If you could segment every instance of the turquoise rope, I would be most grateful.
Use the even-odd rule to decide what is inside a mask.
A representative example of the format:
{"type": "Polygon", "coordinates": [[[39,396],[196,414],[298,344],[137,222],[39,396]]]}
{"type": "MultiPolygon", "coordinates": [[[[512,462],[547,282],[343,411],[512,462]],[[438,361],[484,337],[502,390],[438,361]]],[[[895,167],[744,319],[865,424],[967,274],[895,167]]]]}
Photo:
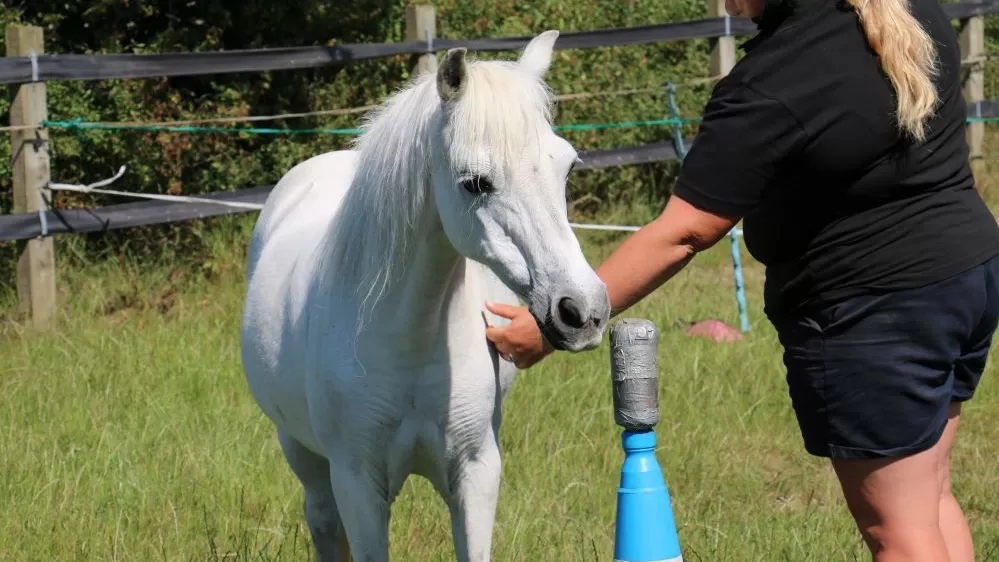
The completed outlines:
{"type": "Polygon", "coordinates": [[[174,126],[162,125],[151,125],[108,124],[85,122],[78,118],[73,120],[63,121],[48,120],[41,123],[44,127],[69,130],[125,130],[147,132],[200,133],[216,133],[272,135],[281,134],[319,134],[352,135],[360,134],[364,130],[356,128],[331,129],[315,128],[292,129],[282,128],[249,128],[187,125],[174,126]]]}
{"type": "Polygon", "coordinates": [[[700,122],[700,118],[677,118],[637,121],[630,121],[602,124],[578,124],[556,125],[552,129],[566,131],[575,131],[598,130],[616,128],[628,128],[648,126],[654,126],[671,125],[674,127],[688,123],[700,122]]]}
{"type": "MultiPolygon", "coordinates": [[[[150,124],[146,125],[112,124],[89,122],[78,118],[71,120],[48,120],[41,123],[45,127],[54,129],[73,130],[95,130],[153,132],[243,134],[266,135],[322,134],[335,135],[358,135],[365,131],[360,128],[276,128],[179,125],[175,126],[150,124]]],[[[701,118],[690,118],[672,117],[667,119],[641,120],[594,124],[588,123],[556,125],[552,129],[559,131],[590,131],[623,128],[633,128],[671,125],[675,133],[681,125],[700,122],[701,118]]],[[[967,123],[988,123],[999,122],[999,117],[967,117],[967,123]]],[[[675,105],[675,101],[669,102],[675,105]]]]}
{"type": "MultiPolygon", "coordinates": [[[[65,121],[53,120],[43,121],[42,125],[47,128],[70,130],[124,130],[144,132],[203,133],[250,134],[263,135],[302,134],[358,135],[364,132],[362,128],[277,128],[231,127],[183,125],[175,126],[149,124],[149,125],[111,124],[85,122],[81,119],[63,120],[65,121]]],[[[596,124],[574,124],[556,125],[552,129],[564,131],[587,131],[620,128],[629,128],[668,125],[696,122],[700,119],[658,119],[656,120],[631,121],[596,124]]]]}

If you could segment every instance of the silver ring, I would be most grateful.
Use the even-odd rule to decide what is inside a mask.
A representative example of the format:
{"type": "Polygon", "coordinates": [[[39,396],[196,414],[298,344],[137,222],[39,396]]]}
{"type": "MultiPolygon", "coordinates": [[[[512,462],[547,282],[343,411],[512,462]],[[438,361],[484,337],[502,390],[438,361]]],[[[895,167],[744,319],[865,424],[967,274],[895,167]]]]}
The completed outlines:
{"type": "Polygon", "coordinates": [[[515,362],[512,353],[507,353],[504,357],[507,361],[513,363],[515,362]]]}

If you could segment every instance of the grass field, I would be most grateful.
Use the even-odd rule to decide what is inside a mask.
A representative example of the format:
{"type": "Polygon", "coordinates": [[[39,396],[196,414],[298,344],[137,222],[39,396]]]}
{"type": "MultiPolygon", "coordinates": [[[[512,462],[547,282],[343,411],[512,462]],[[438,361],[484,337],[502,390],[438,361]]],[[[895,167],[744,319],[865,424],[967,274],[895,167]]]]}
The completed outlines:
{"type": "MultiPolygon", "coordinates": [[[[62,267],[63,311],[58,334],[32,334],[13,322],[4,322],[0,350],[0,561],[310,560],[308,533],[300,514],[301,491],[281,456],[272,431],[252,401],[239,369],[238,330],[243,285],[241,247],[219,242],[211,269],[168,268],[137,271],[125,265],[62,267]]],[[[762,270],[747,257],[746,277],[753,329],[741,343],[719,344],[684,337],[674,322],[717,317],[738,325],[726,242],[707,254],[627,315],[649,317],[662,329],[659,458],[672,494],[685,560],[714,562],[864,560],[865,555],[826,463],[804,454],[787,396],[776,338],[761,312],[762,270]]],[[[505,469],[492,555],[499,561],[605,561],[611,559],[616,485],[621,459],[618,430],[612,418],[607,347],[581,355],[557,355],[520,375],[506,403],[502,442],[505,469]]],[[[965,409],[964,424],[955,452],[955,490],[969,515],[981,560],[999,560],[999,375],[992,367],[977,398],[965,409]]],[[[424,481],[411,479],[394,509],[391,541],[395,560],[453,560],[447,510],[424,481]]],[[[595,265],[621,236],[579,233],[595,265]]]]}

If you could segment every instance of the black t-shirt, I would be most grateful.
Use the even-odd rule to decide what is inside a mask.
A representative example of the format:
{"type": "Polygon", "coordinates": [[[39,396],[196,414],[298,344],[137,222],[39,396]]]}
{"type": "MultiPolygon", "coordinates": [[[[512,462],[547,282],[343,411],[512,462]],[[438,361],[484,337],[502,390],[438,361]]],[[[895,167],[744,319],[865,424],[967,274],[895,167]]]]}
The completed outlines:
{"type": "Polygon", "coordinates": [[[999,253],[999,227],[975,188],[966,139],[966,104],[961,91],[960,56],[955,33],[936,0],[911,0],[913,13],[938,45],[940,107],[928,124],[928,136],[922,145],[905,141],[894,122],[895,94],[864,34],[856,13],[844,2],[836,0],[799,0],[797,8],[780,14],[769,8],[759,23],[760,33],[744,45],[746,54],[716,86],[673,192],[695,206],[722,216],[742,217],[747,248],[767,269],[765,302],[768,314],[794,311],[803,306],[823,304],[866,291],[916,287],[951,277],[999,253]]]}

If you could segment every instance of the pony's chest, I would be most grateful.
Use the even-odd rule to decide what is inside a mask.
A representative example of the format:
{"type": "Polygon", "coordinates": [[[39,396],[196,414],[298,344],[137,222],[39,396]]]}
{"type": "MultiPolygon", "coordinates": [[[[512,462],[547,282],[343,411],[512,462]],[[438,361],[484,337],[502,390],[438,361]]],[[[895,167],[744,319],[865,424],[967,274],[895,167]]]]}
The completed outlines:
{"type": "Polygon", "coordinates": [[[331,376],[318,374],[311,378],[307,391],[311,416],[317,424],[336,432],[354,431],[384,443],[390,441],[401,449],[434,448],[492,420],[497,392],[502,392],[497,384],[499,378],[488,355],[479,358],[477,353],[452,364],[445,356],[420,363],[401,361],[390,354],[377,356],[361,352],[354,361],[340,365],[331,376]]]}
{"type": "Polygon", "coordinates": [[[389,482],[400,483],[411,473],[421,474],[436,484],[445,484],[448,470],[477,449],[495,417],[497,378],[486,371],[475,377],[461,378],[445,365],[406,370],[369,365],[365,371],[350,369],[341,372],[334,378],[312,385],[309,395],[309,410],[319,439],[334,451],[345,446],[385,471],[389,482]]]}
{"type": "Polygon", "coordinates": [[[458,367],[443,360],[421,365],[401,364],[388,361],[354,364],[338,369],[333,377],[315,377],[309,391],[310,410],[321,406],[353,419],[366,419],[385,427],[415,422],[444,427],[453,422],[491,415],[495,393],[499,391],[497,374],[486,356],[479,361],[467,361],[458,367]]]}

